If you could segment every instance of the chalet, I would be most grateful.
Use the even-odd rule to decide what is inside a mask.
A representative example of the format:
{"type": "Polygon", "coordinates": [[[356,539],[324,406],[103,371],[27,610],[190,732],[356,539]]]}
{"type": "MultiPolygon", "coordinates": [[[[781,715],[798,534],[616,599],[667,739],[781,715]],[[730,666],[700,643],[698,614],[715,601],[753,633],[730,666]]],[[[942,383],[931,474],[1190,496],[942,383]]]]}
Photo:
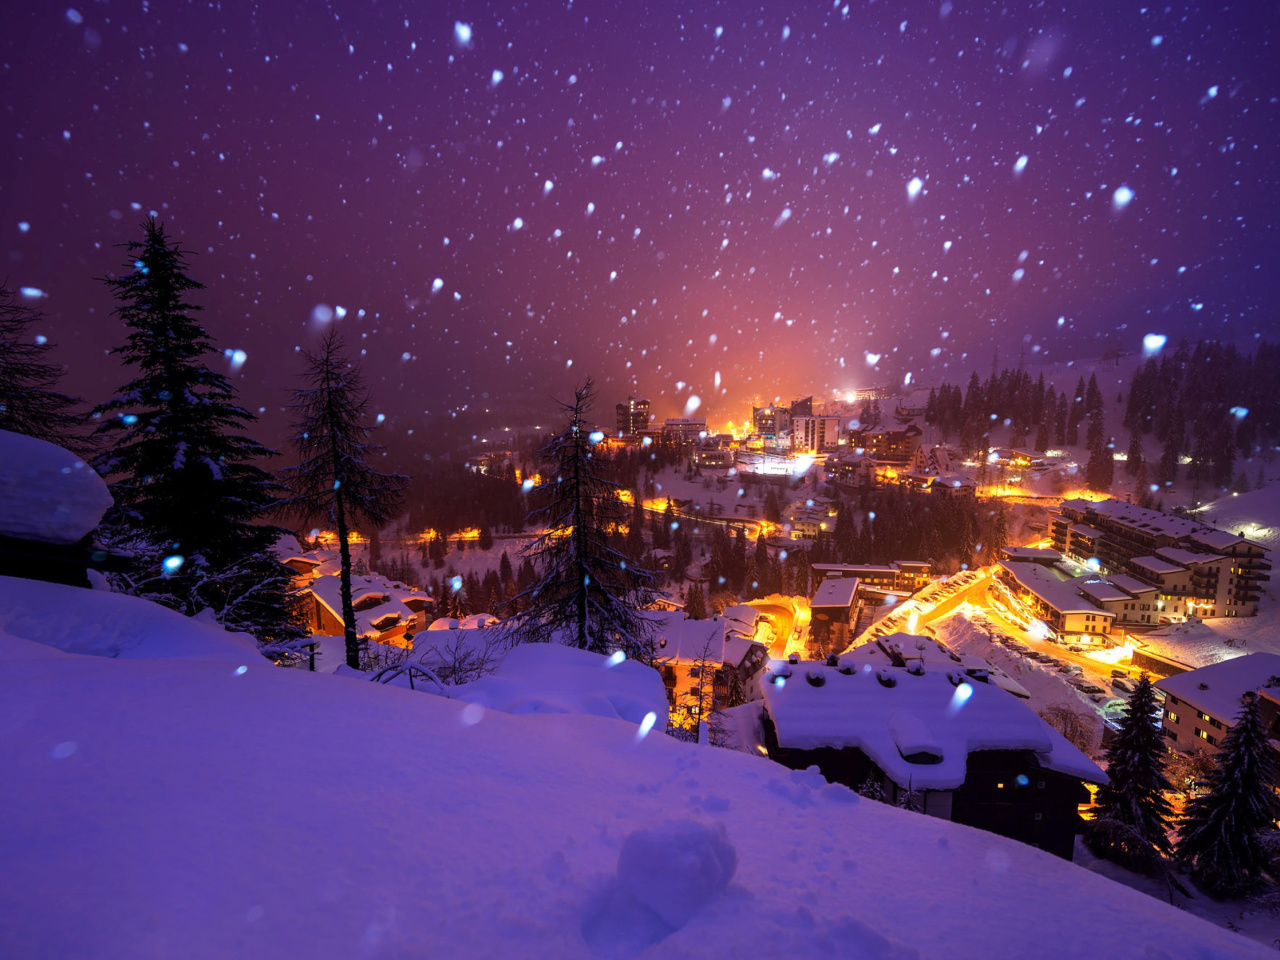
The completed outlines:
{"type": "Polygon", "coordinates": [[[1261,698],[1261,713],[1270,741],[1280,740],[1280,654],[1260,652],[1225,660],[1156,681],[1154,686],[1165,694],[1164,714],[1161,722],[1163,735],[1177,748],[1185,752],[1198,748],[1217,754],[1223,737],[1234,724],[1241,710],[1243,696],[1252,692],[1261,698]]]}
{"type": "Polygon", "coordinates": [[[1090,799],[1085,784],[1108,782],[1102,770],[1022,702],[989,684],[972,682],[963,672],[807,663],[770,665],[756,728],[759,743],[742,745],[744,749],[762,749],[772,760],[799,771],[816,765],[826,779],[858,790],[877,789],[888,802],[914,802],[924,813],[992,832],[1035,846],[1069,861],[1082,823],[1077,807],[1090,799]]]}
{"type": "MultiPolygon", "coordinates": [[[[353,611],[356,617],[356,636],[380,643],[404,647],[411,646],[414,635],[428,628],[427,611],[433,605],[431,599],[424,593],[374,574],[351,576],[353,611]]],[[[310,602],[308,613],[310,630],[316,636],[337,636],[346,632],[342,612],[340,574],[332,573],[317,576],[308,583],[303,592],[310,602]]]]}
{"type": "Polygon", "coordinates": [[[675,722],[698,721],[704,705],[714,709],[759,699],[761,675],[768,658],[767,646],[756,640],[761,614],[754,607],[728,607],[723,615],[707,620],[690,620],[682,614],[648,613],[654,623],[655,663],[659,668],[667,694],[669,712],[675,722]]]}

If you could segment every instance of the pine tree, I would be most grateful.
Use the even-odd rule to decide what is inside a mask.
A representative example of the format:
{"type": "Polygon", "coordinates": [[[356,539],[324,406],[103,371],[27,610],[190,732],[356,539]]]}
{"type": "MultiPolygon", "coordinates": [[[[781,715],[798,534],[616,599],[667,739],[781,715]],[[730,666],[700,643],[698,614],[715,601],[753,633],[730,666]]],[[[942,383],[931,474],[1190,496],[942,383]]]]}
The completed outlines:
{"type": "Polygon", "coordinates": [[[608,544],[610,530],[625,522],[626,514],[602,447],[598,445],[586,415],[594,399],[594,387],[590,378],[575,391],[573,401],[562,405],[566,413],[566,428],[547,442],[539,454],[550,466],[543,474],[547,479],[532,492],[539,505],[530,515],[529,522],[546,530],[523,549],[525,557],[539,565],[539,578],[519,599],[525,604],[512,628],[525,641],[540,642],[560,641],[598,652],[620,650],[633,659],[649,659],[652,652],[652,623],[639,612],[649,601],[652,576],[608,544]]]}
{"type": "Polygon", "coordinates": [[[639,499],[634,499],[631,517],[625,542],[625,552],[633,563],[639,563],[645,552],[644,528],[645,524],[645,518],[643,505],[639,499]]]}
{"type": "Polygon", "coordinates": [[[80,401],[57,391],[62,371],[50,358],[52,347],[36,330],[42,319],[40,314],[21,303],[14,291],[0,286],[0,429],[35,437],[79,452],[88,448],[79,431],[85,419],[74,412],[80,401]]]}
{"type": "Polygon", "coordinates": [[[706,600],[701,585],[695,582],[688,588],[684,609],[685,614],[692,620],[702,620],[707,618],[706,600]]]}
{"type": "Polygon", "coordinates": [[[351,524],[365,522],[376,527],[390,522],[399,510],[405,477],[377,472],[369,463],[381,448],[369,442],[370,428],[366,425],[368,398],[360,372],[345,355],[343,340],[334,328],[326,332],[317,351],[305,353],[305,387],[293,391],[293,442],[299,462],[282,472],[292,494],[287,506],[298,517],[323,518],[337,529],[341,562],[340,581],[347,665],[359,670],[360,651],[351,596],[351,558],[348,540],[351,524]]]}
{"type": "Polygon", "coordinates": [[[1262,833],[1274,830],[1275,821],[1280,819],[1280,801],[1274,789],[1275,769],[1273,755],[1260,714],[1258,697],[1253,692],[1244,696],[1242,710],[1221,743],[1217,766],[1207,777],[1207,792],[1189,801],[1179,832],[1176,858],[1191,869],[1192,876],[1200,887],[1217,899],[1242,897],[1260,884],[1268,861],[1261,842],[1262,833]]]}
{"type": "Polygon", "coordinates": [[[673,529],[676,522],[671,501],[668,497],[660,521],[653,531],[653,549],[658,550],[671,550],[673,529]]]}
{"type": "Polygon", "coordinates": [[[1157,705],[1150,679],[1143,673],[1129,699],[1127,712],[1120,724],[1120,730],[1106,752],[1109,783],[1100,789],[1097,796],[1095,820],[1091,821],[1086,832],[1086,841],[1096,855],[1148,873],[1158,872],[1163,862],[1161,857],[1173,851],[1166,832],[1172,809],[1164,794],[1172,789],[1165,773],[1167,747],[1156,724],[1157,705]]]}
{"type": "Polygon", "coordinates": [[[276,454],[241,431],[257,419],[235,403],[235,391],[227,377],[206,367],[206,360],[217,353],[203,327],[191,316],[201,309],[186,298],[203,286],[186,275],[187,255],[167,238],[162,226],[151,219],[144,224],[145,240],[126,244],[132,272],[106,280],[118,302],[116,313],[130,331],[125,345],[114,350],[138,375],[94,411],[102,421],[95,434],[111,445],[93,461],[95,469],[109,480],[115,504],[105,524],[109,537],[132,546],[141,558],[141,576],[129,589],[191,614],[210,607],[221,621],[275,644],[301,636],[296,598],[290,588],[292,572],[274,559],[270,549],[283,531],[260,521],[278,505],[281,487],[259,462],[276,454]]]}

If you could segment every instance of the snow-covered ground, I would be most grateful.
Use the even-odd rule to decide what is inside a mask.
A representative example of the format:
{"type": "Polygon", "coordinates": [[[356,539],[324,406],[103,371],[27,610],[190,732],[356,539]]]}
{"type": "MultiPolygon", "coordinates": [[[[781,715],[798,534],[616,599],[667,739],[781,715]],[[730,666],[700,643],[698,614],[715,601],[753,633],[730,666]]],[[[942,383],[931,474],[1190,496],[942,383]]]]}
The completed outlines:
{"type": "Polygon", "coordinates": [[[1257,616],[1244,618],[1217,618],[1200,622],[1170,624],[1138,637],[1143,647],[1158,655],[1195,667],[1202,666],[1254,652],[1280,653],[1280,604],[1269,596],[1264,594],[1257,616]]]}
{"type": "MultiPolygon", "coordinates": [[[[934,635],[949,648],[959,654],[978,657],[999,668],[1031,694],[1029,705],[1038,712],[1053,706],[1065,707],[1087,719],[1101,738],[1101,718],[1093,704],[1083,697],[1054,666],[1036,662],[992,640],[991,632],[1008,633],[1011,628],[1006,624],[995,625],[985,614],[971,607],[966,606],[931,625],[934,635]]],[[[1023,632],[1010,634],[1028,645],[1040,646],[1023,632]]],[[[1099,675],[1094,680],[1105,690],[1109,689],[1110,681],[1099,675]]]]}
{"type": "MultiPolygon", "coordinates": [[[[755,756],[675,741],[622,720],[575,714],[513,715],[355,678],[201,659],[119,659],[66,653],[28,638],[0,632],[0,821],[0,864],[0,956],[125,957],[778,957],[947,958],[1050,957],[1238,958],[1273,955],[1262,946],[1029,847],[993,835],[867,801],[811,772],[791,772],[755,756]]],[[[95,594],[84,590],[52,611],[74,627],[95,616],[95,594]]],[[[167,626],[170,647],[189,647],[186,621],[167,626]]]]}
{"type": "Polygon", "coordinates": [[[236,664],[263,662],[255,639],[247,634],[229,632],[210,618],[195,621],[158,604],[127,595],[17,578],[0,577],[0,634],[33,641],[68,652],[103,657],[130,659],[182,658],[212,660],[236,664]]]}

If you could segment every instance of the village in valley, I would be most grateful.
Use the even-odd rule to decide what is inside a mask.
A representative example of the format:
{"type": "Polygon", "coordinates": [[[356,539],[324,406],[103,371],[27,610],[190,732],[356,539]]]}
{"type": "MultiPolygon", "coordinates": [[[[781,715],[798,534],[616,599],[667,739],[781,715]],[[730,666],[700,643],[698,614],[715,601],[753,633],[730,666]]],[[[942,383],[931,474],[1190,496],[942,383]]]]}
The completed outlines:
{"type": "MultiPolygon", "coordinates": [[[[811,769],[862,794],[1007,836],[1069,859],[1090,854],[1076,840],[1108,775],[1099,764],[1120,728],[1140,678],[1152,679],[1160,732],[1179,759],[1172,790],[1180,805],[1198,793],[1244,696],[1256,695],[1267,730],[1280,730],[1280,625],[1267,587],[1280,513],[1268,481],[1191,508],[1155,509],[1156,500],[1180,498],[1189,483],[1150,484],[1143,464],[1110,494],[1091,487],[1081,444],[1052,448],[1053,437],[1083,437],[1085,419],[1104,424],[1123,415],[1123,404],[1102,402],[1099,373],[1124,397],[1126,359],[1097,364],[1065,408],[1076,426],[1060,422],[1052,385],[1035,384],[1041,447],[981,445],[976,454],[944,439],[936,389],[897,394],[881,388],[826,402],[755,405],[741,424],[713,434],[704,419],[652,417],[649,401],[629,396],[590,438],[600,457],[617,465],[618,526],[611,532],[620,555],[653,572],[658,582],[643,613],[651,646],[642,657],[662,678],[668,734],[768,757],[795,770],[811,769]],[[912,516],[929,528],[912,538],[912,516]]],[[[418,532],[403,524],[351,537],[356,566],[351,597],[369,668],[393,684],[476,682],[499,666],[512,641],[502,622],[516,611],[535,574],[522,557],[536,531],[479,528],[418,532]]],[[[282,548],[312,618],[307,669],[345,670],[338,550],[332,532],[313,530],[309,550],[282,548]]],[[[529,486],[539,467],[531,447],[475,453],[466,468],[477,481],[529,486]]],[[[1026,439],[1031,429],[1006,422],[999,435],[1026,439]]]]}

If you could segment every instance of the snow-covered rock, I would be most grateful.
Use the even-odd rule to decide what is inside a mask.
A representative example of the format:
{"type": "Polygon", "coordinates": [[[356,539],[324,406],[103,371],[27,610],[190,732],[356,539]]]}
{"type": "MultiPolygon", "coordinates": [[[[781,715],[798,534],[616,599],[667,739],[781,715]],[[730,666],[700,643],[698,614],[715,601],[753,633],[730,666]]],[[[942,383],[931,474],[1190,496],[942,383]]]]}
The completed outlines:
{"type": "Polygon", "coordinates": [[[72,453],[51,443],[24,435],[0,430],[0,536],[66,545],[75,544],[96,528],[113,501],[105,483],[90,467],[72,453]]]}
{"type": "Polygon", "coordinates": [[[693,820],[667,821],[667,822],[632,832],[623,843],[618,862],[618,878],[621,885],[635,900],[649,908],[674,930],[682,927],[706,905],[725,891],[737,867],[737,856],[723,823],[712,826],[693,820]]]}
{"type": "Polygon", "coordinates": [[[155,603],[132,596],[25,579],[0,577],[0,633],[53,647],[71,653],[114,658],[183,658],[244,663],[263,662],[253,638],[246,634],[229,632],[215,623],[200,622],[155,603]]]}

